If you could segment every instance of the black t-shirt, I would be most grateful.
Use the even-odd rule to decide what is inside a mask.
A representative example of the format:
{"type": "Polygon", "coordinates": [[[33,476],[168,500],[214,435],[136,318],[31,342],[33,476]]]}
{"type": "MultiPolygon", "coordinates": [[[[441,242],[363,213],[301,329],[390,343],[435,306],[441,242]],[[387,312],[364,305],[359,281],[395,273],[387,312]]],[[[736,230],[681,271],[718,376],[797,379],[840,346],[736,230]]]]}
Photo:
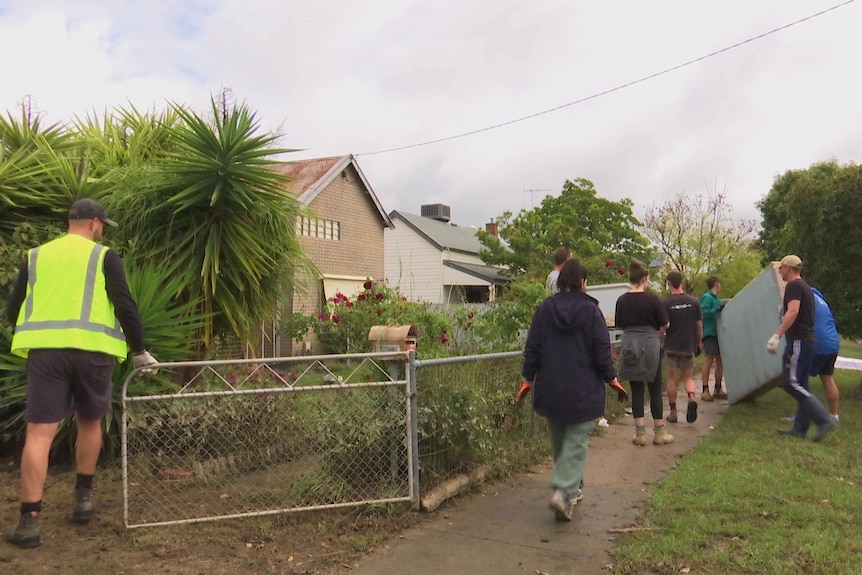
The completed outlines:
{"type": "Polygon", "coordinates": [[[670,321],[670,325],[666,333],[664,345],[665,350],[689,354],[693,354],[699,342],[696,326],[697,322],[702,320],[702,313],[699,300],[687,294],[671,294],[662,301],[670,321]]]}
{"type": "Polygon", "coordinates": [[[787,283],[785,287],[783,310],[786,314],[788,302],[795,300],[799,300],[800,304],[798,316],[785,335],[787,339],[792,339],[796,340],[803,339],[805,340],[814,338],[814,313],[815,313],[813,292],[805,280],[798,278],[787,283]]]}
{"type": "Polygon", "coordinates": [[[668,323],[668,318],[661,300],[654,294],[647,292],[627,292],[619,297],[616,303],[614,321],[615,327],[621,328],[632,327],[653,327],[657,330],[668,323]]]}

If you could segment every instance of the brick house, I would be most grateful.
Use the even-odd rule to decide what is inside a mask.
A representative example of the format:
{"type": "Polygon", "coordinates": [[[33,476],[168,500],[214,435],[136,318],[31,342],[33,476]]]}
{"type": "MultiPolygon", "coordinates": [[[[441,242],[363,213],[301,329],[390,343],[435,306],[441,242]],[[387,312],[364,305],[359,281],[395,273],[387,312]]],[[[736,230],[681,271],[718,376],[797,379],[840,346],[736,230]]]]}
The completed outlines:
{"type": "MultiPolygon", "coordinates": [[[[398,289],[400,293],[412,300],[426,301],[432,304],[480,304],[494,301],[502,285],[510,281],[501,268],[486,265],[479,256],[482,246],[473,227],[461,226],[450,222],[450,207],[442,204],[421,205],[421,216],[400,211],[391,211],[390,216],[394,226],[385,233],[386,258],[385,276],[389,285],[398,289]]],[[[486,231],[496,236],[497,223],[486,223],[486,231]]]]}
{"type": "MultiPolygon", "coordinates": [[[[306,254],[319,270],[319,277],[302,277],[307,287],[306,293],[288,294],[284,310],[286,317],[296,312],[308,315],[320,311],[325,301],[339,291],[349,296],[359,291],[367,278],[381,280],[384,276],[384,230],[394,226],[359,166],[353,154],[347,155],[296,161],[282,164],[275,168],[292,179],[288,191],[310,210],[313,216],[298,218],[297,229],[300,242],[306,254]]],[[[264,355],[290,355],[322,351],[313,333],[300,346],[284,339],[275,327],[262,337],[264,355]]]]}

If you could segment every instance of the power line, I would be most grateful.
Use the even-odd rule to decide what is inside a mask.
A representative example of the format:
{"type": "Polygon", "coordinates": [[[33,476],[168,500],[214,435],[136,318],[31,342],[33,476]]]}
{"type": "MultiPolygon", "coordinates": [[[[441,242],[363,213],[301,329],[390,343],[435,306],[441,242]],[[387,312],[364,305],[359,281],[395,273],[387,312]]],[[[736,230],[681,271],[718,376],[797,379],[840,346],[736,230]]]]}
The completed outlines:
{"type": "Polygon", "coordinates": [[[710,58],[730,51],[813,19],[850,4],[856,0],[846,0],[846,1],[805,17],[736,43],[682,63],[605,90],[552,108],[489,126],[445,137],[397,147],[355,154],[357,156],[362,156],[382,154],[420,147],[452,140],[474,135],[525,121],[548,114],[610,94],[649,80],[662,76],[710,58]]]}

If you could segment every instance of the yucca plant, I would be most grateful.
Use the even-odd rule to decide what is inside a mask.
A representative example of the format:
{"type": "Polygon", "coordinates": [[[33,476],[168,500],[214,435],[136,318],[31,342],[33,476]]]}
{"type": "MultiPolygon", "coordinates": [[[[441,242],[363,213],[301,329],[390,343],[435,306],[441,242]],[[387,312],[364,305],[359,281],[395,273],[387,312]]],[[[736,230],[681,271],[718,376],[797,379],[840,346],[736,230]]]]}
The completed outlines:
{"type": "Polygon", "coordinates": [[[114,194],[108,199],[110,210],[123,224],[123,233],[135,243],[127,253],[137,261],[171,262],[184,277],[186,297],[200,301],[199,311],[210,318],[201,333],[199,357],[204,357],[207,348],[216,336],[232,336],[250,344],[257,340],[252,334],[275,315],[281,294],[294,284],[298,271],[314,269],[304,253],[295,233],[295,219],[304,209],[298,201],[286,193],[285,177],[273,169],[277,155],[291,150],[273,148],[278,136],[258,133],[259,126],[254,114],[245,106],[226,106],[212,100],[213,118],[209,121],[178,105],[171,107],[179,121],[166,127],[171,144],[165,154],[153,160],[154,169],[140,190],[114,194]]]}

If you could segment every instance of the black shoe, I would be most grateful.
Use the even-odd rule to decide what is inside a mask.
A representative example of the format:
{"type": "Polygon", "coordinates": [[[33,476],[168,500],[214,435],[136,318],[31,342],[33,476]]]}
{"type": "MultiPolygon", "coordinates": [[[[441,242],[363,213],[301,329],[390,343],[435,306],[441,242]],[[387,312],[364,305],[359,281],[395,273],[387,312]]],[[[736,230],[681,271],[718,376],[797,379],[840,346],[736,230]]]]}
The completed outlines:
{"type": "Polygon", "coordinates": [[[782,435],[787,435],[797,437],[805,440],[806,434],[793,428],[789,429],[778,429],[778,433],[782,435]]]}
{"type": "Polygon", "coordinates": [[[697,417],[697,410],[698,406],[696,401],[693,400],[689,400],[687,405],[686,420],[688,423],[692,423],[696,421],[697,417]]]}
{"type": "Polygon", "coordinates": [[[75,490],[73,506],[70,516],[70,521],[74,523],[87,523],[91,519],[93,512],[93,504],[91,498],[91,490],[84,488],[78,488],[75,490]]]}
{"type": "Polygon", "coordinates": [[[8,542],[21,548],[33,548],[41,545],[41,537],[38,527],[38,520],[36,516],[33,516],[29,513],[21,515],[19,523],[16,527],[7,531],[6,538],[8,542]]]}

